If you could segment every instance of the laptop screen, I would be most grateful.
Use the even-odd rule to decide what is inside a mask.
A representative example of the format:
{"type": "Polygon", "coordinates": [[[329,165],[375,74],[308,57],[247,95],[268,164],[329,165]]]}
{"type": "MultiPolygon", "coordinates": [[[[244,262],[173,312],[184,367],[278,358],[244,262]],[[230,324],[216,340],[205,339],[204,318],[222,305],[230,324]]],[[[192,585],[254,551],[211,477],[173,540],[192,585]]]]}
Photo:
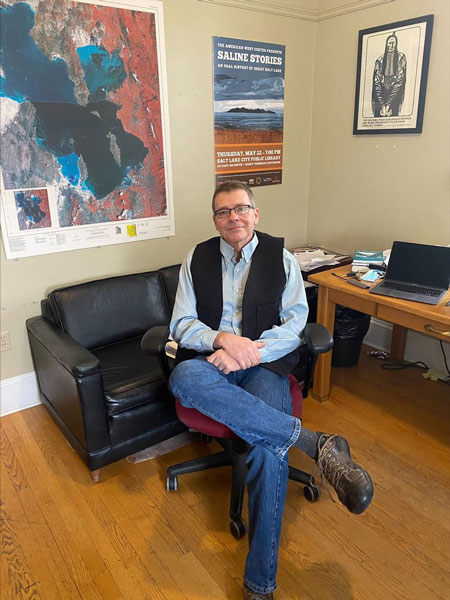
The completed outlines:
{"type": "Polygon", "coordinates": [[[444,289],[448,288],[450,281],[450,247],[429,245],[397,241],[394,241],[386,273],[386,279],[426,286],[444,289]]]}

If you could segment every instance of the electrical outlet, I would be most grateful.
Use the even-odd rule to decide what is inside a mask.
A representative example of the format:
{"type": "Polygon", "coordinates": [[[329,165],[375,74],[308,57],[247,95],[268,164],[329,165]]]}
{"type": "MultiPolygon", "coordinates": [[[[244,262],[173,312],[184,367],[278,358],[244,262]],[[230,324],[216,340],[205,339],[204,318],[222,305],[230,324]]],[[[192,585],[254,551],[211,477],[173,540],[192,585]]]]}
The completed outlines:
{"type": "Polygon", "coordinates": [[[10,341],[9,332],[1,332],[0,337],[0,348],[1,352],[7,351],[11,350],[11,346],[10,341]]]}

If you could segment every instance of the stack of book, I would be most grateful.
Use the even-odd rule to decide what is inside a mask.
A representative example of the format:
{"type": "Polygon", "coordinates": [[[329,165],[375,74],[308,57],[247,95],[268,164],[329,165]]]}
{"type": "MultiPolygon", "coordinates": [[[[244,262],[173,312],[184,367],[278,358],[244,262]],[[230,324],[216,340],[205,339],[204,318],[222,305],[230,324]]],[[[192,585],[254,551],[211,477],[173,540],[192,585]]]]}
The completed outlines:
{"type": "Polygon", "coordinates": [[[352,272],[367,272],[369,269],[369,264],[373,265],[382,266],[384,258],[382,251],[372,251],[356,250],[352,264],[352,272]]]}

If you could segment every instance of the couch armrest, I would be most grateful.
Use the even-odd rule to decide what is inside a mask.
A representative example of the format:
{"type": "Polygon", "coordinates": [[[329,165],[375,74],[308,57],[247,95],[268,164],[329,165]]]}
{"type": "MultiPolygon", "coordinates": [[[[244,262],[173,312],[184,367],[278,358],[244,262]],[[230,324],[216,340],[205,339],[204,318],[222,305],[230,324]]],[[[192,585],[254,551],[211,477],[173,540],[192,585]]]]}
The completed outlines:
{"type": "Polygon", "coordinates": [[[27,329],[42,346],[44,346],[53,357],[58,362],[73,375],[77,377],[86,377],[100,372],[99,359],[95,357],[92,353],[46,319],[41,317],[34,317],[27,320],[27,329]]]}
{"type": "Polygon", "coordinates": [[[315,355],[328,352],[333,347],[333,339],[329,331],[323,325],[316,323],[308,323],[305,327],[303,336],[309,350],[315,355]]]}
{"type": "Polygon", "coordinates": [[[43,400],[55,420],[75,450],[87,461],[87,453],[103,449],[111,444],[106,411],[102,377],[98,358],[45,318],[41,316],[28,319],[26,323],[34,363],[43,400]]]}

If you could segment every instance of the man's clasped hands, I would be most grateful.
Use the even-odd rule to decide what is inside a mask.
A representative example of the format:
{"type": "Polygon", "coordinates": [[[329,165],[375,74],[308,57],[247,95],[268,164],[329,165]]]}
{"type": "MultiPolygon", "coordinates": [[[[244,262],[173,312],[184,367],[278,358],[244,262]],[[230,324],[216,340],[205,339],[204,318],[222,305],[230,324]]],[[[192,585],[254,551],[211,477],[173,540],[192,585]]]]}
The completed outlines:
{"type": "Polygon", "coordinates": [[[214,365],[225,374],[242,369],[248,369],[261,363],[261,355],[259,349],[265,346],[265,343],[260,341],[253,341],[246,337],[239,336],[228,332],[219,332],[214,342],[213,346],[216,351],[205,359],[214,365]]]}

